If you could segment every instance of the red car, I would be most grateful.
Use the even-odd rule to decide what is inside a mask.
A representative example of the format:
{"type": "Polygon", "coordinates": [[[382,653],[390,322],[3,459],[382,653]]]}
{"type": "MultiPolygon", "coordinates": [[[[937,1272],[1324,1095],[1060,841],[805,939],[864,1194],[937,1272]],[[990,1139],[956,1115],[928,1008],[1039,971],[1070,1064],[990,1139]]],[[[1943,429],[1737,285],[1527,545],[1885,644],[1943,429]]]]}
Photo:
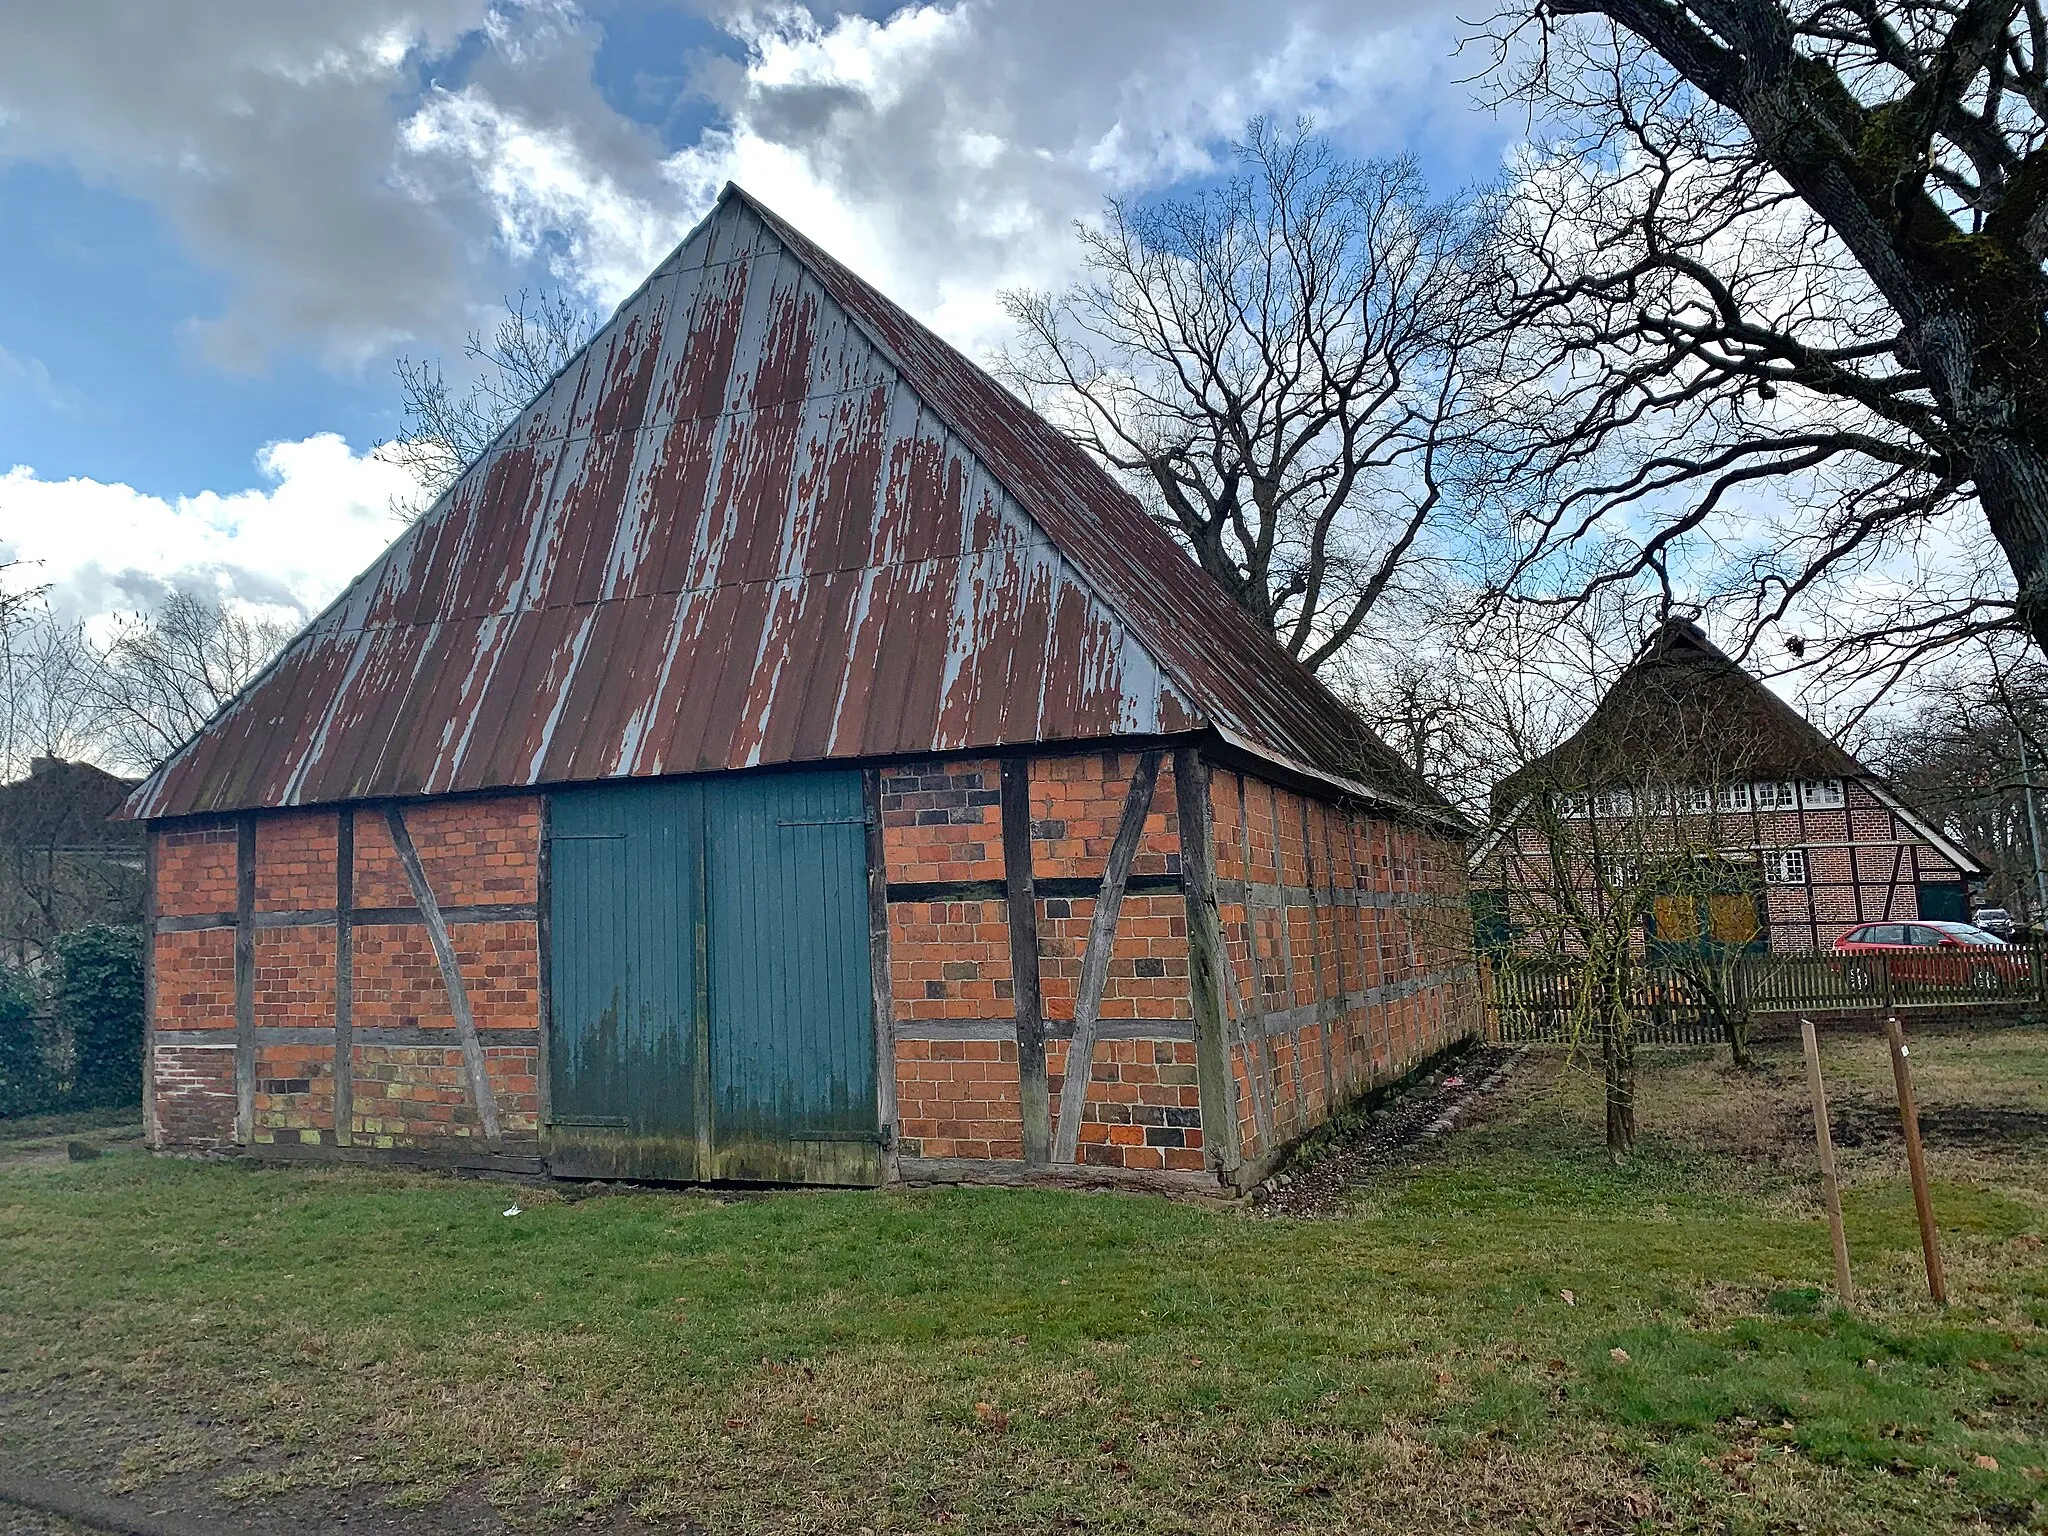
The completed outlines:
{"type": "MultiPolygon", "coordinates": [[[[1922,982],[1981,991],[2001,991],[2030,982],[2028,953],[1968,924],[1952,921],[1925,921],[1864,923],[1842,935],[1831,946],[1838,957],[1884,956],[1893,982],[1922,982]]],[[[1845,965],[1844,971],[1852,980],[1871,981],[1877,976],[1874,967],[1845,965]]]]}

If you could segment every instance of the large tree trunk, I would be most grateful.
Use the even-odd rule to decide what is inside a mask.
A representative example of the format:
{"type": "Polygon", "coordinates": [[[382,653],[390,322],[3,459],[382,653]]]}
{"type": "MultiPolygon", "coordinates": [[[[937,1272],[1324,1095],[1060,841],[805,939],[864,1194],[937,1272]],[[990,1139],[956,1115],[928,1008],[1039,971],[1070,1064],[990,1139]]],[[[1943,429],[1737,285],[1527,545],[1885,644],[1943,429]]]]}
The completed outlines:
{"type": "Polygon", "coordinates": [[[1997,435],[1979,444],[1975,454],[1975,484],[1991,529],[2007,557],[2016,580],[2018,616],[2044,655],[2048,655],[2048,453],[2014,436],[1997,435]]]}

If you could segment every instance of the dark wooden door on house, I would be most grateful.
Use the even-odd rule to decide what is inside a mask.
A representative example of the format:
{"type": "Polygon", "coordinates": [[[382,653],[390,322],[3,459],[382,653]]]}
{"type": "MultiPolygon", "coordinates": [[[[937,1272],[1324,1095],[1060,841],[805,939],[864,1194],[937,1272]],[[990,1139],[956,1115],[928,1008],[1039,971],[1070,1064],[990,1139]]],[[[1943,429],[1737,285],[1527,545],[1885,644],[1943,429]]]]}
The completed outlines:
{"type": "Polygon", "coordinates": [[[866,826],[857,771],[622,783],[560,792],[551,797],[549,847],[549,1109],[542,1141],[552,1170],[568,1176],[875,1184],[882,1176],[867,927],[866,826]]]}

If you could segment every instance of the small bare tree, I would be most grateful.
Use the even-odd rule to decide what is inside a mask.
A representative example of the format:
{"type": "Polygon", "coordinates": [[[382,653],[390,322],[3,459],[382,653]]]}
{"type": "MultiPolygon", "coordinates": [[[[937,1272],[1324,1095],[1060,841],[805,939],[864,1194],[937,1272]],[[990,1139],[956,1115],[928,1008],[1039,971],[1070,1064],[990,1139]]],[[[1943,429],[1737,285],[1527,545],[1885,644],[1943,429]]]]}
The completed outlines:
{"type": "Polygon", "coordinates": [[[1102,227],[1078,226],[1087,279],[1062,293],[1013,292],[1004,297],[1020,339],[997,363],[1000,374],[1128,483],[1251,617],[1311,668],[1321,666],[1347,645],[1411,567],[1434,553],[1433,527],[1444,504],[1464,398],[1463,360],[1487,231],[1465,206],[1430,202],[1413,161],[1348,161],[1303,123],[1287,133],[1254,119],[1237,149],[1238,173],[1202,194],[1141,205],[1111,200],[1102,227]]]}
{"type": "Polygon", "coordinates": [[[99,756],[114,764],[144,771],[153,769],[192,736],[264,668],[291,635],[287,626],[190,592],[174,591],[153,611],[121,618],[103,645],[79,633],[78,673],[87,698],[99,756]]]}
{"type": "Polygon", "coordinates": [[[506,301],[506,313],[489,335],[473,330],[464,342],[463,355],[478,367],[465,389],[450,386],[439,361],[402,356],[395,367],[402,393],[404,426],[384,448],[385,455],[411,473],[419,487],[417,495],[394,504],[394,511],[410,520],[424,513],[597,332],[597,318],[561,292],[537,295],[524,290],[506,301]]]}

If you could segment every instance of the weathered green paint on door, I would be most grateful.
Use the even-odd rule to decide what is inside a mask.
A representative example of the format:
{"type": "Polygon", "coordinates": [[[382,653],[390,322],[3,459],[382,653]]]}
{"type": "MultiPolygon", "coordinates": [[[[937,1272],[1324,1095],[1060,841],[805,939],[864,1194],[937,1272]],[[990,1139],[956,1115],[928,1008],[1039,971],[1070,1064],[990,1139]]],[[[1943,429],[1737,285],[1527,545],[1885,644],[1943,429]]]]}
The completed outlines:
{"type": "Polygon", "coordinates": [[[882,1176],[867,949],[865,835],[859,774],[809,772],[706,781],[652,781],[564,791],[552,796],[550,816],[550,1112],[543,1139],[552,1168],[566,1175],[870,1184],[882,1176]]]}

